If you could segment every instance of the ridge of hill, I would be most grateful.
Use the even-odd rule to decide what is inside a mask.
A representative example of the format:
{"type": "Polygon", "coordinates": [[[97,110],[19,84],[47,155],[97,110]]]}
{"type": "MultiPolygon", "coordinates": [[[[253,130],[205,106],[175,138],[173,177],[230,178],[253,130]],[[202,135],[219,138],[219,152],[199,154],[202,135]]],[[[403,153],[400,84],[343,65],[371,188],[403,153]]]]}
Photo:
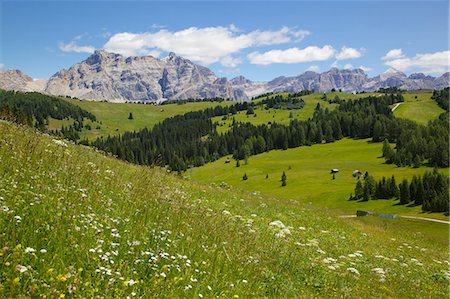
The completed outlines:
{"type": "Polygon", "coordinates": [[[419,233],[413,220],[399,219],[394,223],[385,220],[372,218],[339,219],[333,215],[294,201],[253,196],[238,191],[212,187],[183,180],[158,169],[132,165],[101,154],[92,149],[38,133],[32,129],[0,121],[0,245],[0,297],[134,297],[175,298],[184,297],[247,298],[314,297],[318,298],[343,296],[348,298],[377,297],[409,298],[413,297],[442,298],[448,295],[449,265],[446,241],[436,239],[436,235],[443,234],[443,226],[433,226],[427,234],[419,233]]]}

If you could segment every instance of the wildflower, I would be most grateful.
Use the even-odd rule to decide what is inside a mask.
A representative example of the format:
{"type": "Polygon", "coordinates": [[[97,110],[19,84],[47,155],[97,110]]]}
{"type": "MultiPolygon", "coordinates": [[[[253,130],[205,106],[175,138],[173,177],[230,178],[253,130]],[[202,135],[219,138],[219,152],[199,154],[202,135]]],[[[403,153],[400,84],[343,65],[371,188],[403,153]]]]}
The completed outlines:
{"type": "Polygon", "coordinates": [[[274,226],[278,228],[283,229],[286,227],[280,220],[276,220],[271,222],[270,221],[269,226],[274,226]]]}
{"type": "Polygon", "coordinates": [[[47,250],[46,249],[42,249],[41,248],[40,253],[45,254],[43,253],[47,253],[47,250]]]}
{"type": "Polygon", "coordinates": [[[358,275],[360,274],[358,270],[354,268],[350,267],[346,269],[346,270],[358,275]]]}
{"type": "Polygon", "coordinates": [[[132,279],[131,279],[127,281],[127,284],[130,286],[134,286],[132,285],[136,284],[136,281],[135,281],[132,279]]]}
{"type": "Polygon", "coordinates": [[[16,266],[16,270],[17,270],[21,273],[23,273],[27,271],[28,270],[27,267],[24,266],[19,264],[19,265],[16,266]]]}
{"type": "Polygon", "coordinates": [[[25,253],[35,253],[36,251],[34,248],[28,247],[25,249],[25,253]]]}
{"type": "Polygon", "coordinates": [[[60,298],[65,298],[65,294],[61,293],[59,297],[60,298]]]}
{"type": "Polygon", "coordinates": [[[279,232],[274,235],[279,238],[283,238],[287,235],[290,235],[291,233],[291,231],[287,228],[283,228],[283,229],[279,231],[279,232]]]}

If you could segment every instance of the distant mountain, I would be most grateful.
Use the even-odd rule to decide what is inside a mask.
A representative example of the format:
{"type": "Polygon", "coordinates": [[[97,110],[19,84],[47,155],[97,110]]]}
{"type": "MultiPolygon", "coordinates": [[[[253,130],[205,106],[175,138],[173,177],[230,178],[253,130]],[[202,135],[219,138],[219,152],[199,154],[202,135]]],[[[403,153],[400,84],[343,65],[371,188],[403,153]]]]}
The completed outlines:
{"type": "Polygon", "coordinates": [[[45,88],[47,81],[45,80],[35,80],[22,72],[18,70],[7,70],[5,71],[0,71],[0,89],[9,90],[14,90],[27,92],[28,91],[36,91],[43,92],[45,88]]]}
{"type": "Polygon", "coordinates": [[[422,89],[441,89],[450,86],[450,73],[446,73],[437,78],[419,73],[412,74],[408,77],[403,73],[394,69],[390,69],[375,77],[369,78],[362,69],[352,69],[354,70],[332,68],[328,71],[319,74],[314,72],[308,71],[300,75],[292,77],[278,77],[268,82],[253,82],[241,76],[238,80],[232,79],[230,81],[233,85],[243,89],[248,97],[250,97],[267,92],[279,92],[284,91],[293,92],[297,92],[302,90],[329,91],[333,89],[340,90],[348,93],[366,91],[374,91],[380,88],[393,87],[398,87],[405,90],[422,89]],[[245,82],[244,84],[235,82],[245,82]]]}
{"type": "Polygon", "coordinates": [[[193,63],[189,60],[172,53],[162,59],[155,58],[151,56],[137,57],[127,57],[102,50],[98,50],[85,60],[55,74],[48,81],[42,80],[36,81],[17,70],[0,71],[0,88],[24,91],[43,91],[50,94],[76,97],[81,99],[115,101],[154,101],[166,99],[177,99],[218,97],[235,100],[247,100],[262,93],[287,91],[294,92],[303,90],[328,91],[334,89],[349,92],[374,91],[380,88],[395,87],[408,90],[417,89],[441,89],[450,86],[450,74],[446,73],[437,78],[419,73],[415,73],[408,76],[401,72],[392,68],[375,77],[371,78],[361,69],[340,69],[334,68],[322,73],[308,71],[297,76],[288,77],[280,76],[268,82],[258,82],[239,76],[230,80],[217,77],[210,69],[193,63]]]}
{"type": "Polygon", "coordinates": [[[46,88],[47,93],[58,95],[67,95],[87,99],[114,101],[151,101],[163,99],[178,99],[216,97],[228,98],[236,100],[247,100],[243,91],[235,90],[226,78],[218,78],[212,71],[205,67],[197,65],[188,60],[171,53],[165,58],[161,60],[151,56],[139,57],[126,57],[101,50],[97,51],[85,60],[72,66],[67,70],[60,71],[50,78],[46,88]]]}

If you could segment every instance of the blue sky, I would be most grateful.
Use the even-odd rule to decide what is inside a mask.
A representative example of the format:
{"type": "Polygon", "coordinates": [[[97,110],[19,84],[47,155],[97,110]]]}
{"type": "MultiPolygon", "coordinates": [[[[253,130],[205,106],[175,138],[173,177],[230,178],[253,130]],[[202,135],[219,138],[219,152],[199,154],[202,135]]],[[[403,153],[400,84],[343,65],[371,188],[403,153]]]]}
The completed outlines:
{"type": "Polygon", "coordinates": [[[260,1],[203,1],[199,2],[113,1],[48,1],[2,1],[1,3],[1,27],[0,66],[4,69],[20,69],[34,78],[47,78],[56,72],[88,57],[94,49],[103,48],[126,55],[151,55],[163,58],[171,51],[212,69],[218,76],[233,77],[241,74],[253,80],[268,80],[281,75],[290,76],[299,74],[307,70],[325,71],[334,66],[341,68],[353,68],[362,67],[373,77],[392,66],[408,74],[419,71],[434,75],[441,74],[448,69],[449,46],[448,41],[449,1],[317,1],[313,2],[299,1],[278,2],[260,1]]]}

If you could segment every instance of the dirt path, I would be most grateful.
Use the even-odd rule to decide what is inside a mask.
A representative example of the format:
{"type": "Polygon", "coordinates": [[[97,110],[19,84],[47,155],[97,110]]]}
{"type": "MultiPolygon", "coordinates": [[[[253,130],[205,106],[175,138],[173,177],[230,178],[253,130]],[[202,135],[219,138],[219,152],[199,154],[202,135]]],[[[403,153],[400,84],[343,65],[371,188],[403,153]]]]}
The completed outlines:
{"type": "Polygon", "coordinates": [[[402,218],[416,219],[421,220],[436,222],[440,223],[449,224],[450,224],[450,221],[441,220],[437,219],[421,217],[411,216],[399,216],[402,218]]]}
{"type": "MultiPolygon", "coordinates": [[[[397,217],[402,218],[412,219],[428,221],[432,222],[436,222],[445,224],[449,224],[450,226],[450,221],[436,219],[423,217],[411,216],[400,216],[400,215],[397,217]]],[[[357,217],[356,215],[341,215],[340,218],[352,218],[357,217]]]]}
{"type": "Polygon", "coordinates": [[[399,107],[402,103],[398,103],[392,108],[391,112],[392,110],[392,112],[399,107]]]}

